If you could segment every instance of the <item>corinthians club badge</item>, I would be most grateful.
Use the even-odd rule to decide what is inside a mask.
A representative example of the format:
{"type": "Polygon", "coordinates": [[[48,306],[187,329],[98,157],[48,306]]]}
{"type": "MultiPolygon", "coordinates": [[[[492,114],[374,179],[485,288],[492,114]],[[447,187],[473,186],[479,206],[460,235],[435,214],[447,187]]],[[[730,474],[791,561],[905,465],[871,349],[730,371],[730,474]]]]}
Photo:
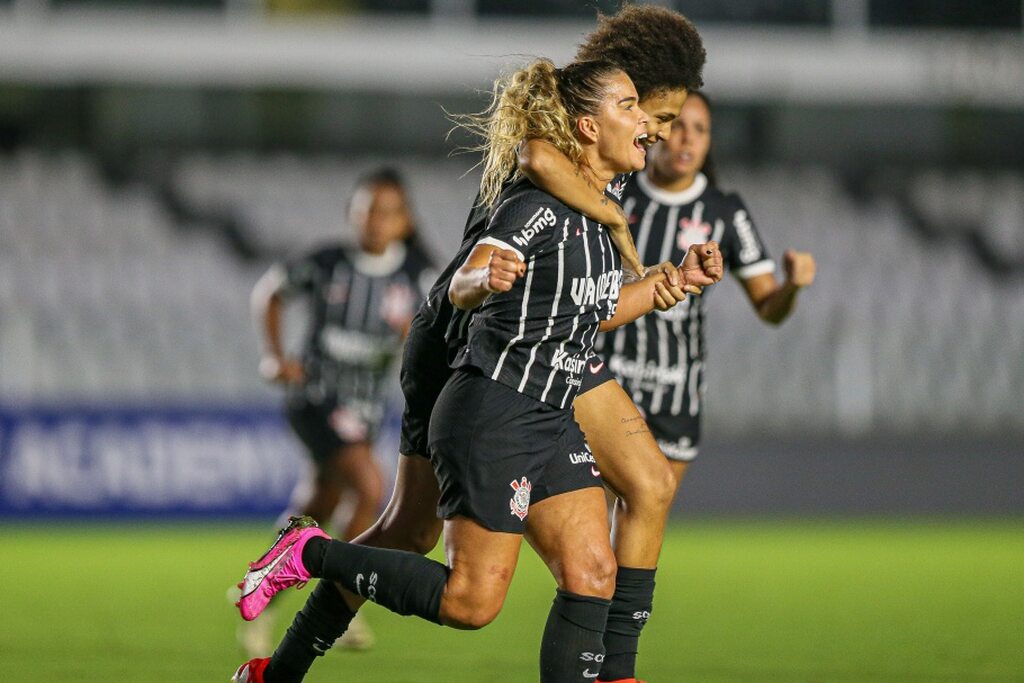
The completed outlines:
{"type": "Polygon", "coordinates": [[[511,513],[523,521],[527,516],[532,485],[526,477],[522,477],[520,481],[513,480],[510,485],[514,491],[510,504],[511,513]]]}

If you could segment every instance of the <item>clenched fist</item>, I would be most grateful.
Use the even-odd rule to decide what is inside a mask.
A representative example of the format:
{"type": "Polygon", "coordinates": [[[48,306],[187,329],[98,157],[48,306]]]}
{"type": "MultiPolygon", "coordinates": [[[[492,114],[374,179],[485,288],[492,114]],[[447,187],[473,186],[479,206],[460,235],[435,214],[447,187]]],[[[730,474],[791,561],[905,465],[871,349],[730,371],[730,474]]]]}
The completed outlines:
{"type": "Polygon", "coordinates": [[[682,278],[684,290],[694,294],[701,294],[703,287],[720,282],[724,272],[723,258],[718,245],[714,240],[707,243],[691,245],[679,267],[679,273],[682,278]]]}
{"type": "Polygon", "coordinates": [[[261,375],[268,381],[285,385],[301,383],[305,379],[305,375],[302,363],[297,360],[289,358],[278,358],[268,355],[261,359],[259,367],[261,375]]]}
{"type": "Polygon", "coordinates": [[[687,294],[682,287],[682,279],[675,264],[667,262],[645,269],[645,279],[651,279],[656,280],[654,286],[654,306],[656,310],[666,311],[685,299],[687,294]]]}
{"type": "Polygon", "coordinates": [[[484,275],[484,281],[483,285],[486,290],[493,293],[506,292],[511,290],[516,280],[527,272],[525,263],[519,259],[518,255],[513,251],[505,249],[495,249],[491,254],[484,275]]]}
{"type": "Polygon", "coordinates": [[[784,253],[784,266],[787,283],[797,287],[805,287],[813,283],[816,272],[816,263],[811,253],[789,249],[784,253]]]}

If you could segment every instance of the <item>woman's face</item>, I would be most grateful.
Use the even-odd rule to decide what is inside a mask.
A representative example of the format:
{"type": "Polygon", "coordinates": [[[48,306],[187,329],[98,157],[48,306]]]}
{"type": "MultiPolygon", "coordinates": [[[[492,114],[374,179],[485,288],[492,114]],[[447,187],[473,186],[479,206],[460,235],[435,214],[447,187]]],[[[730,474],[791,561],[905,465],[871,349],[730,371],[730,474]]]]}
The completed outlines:
{"type": "Polygon", "coordinates": [[[394,241],[401,240],[408,236],[412,225],[411,215],[403,192],[399,188],[389,184],[361,186],[353,197],[351,205],[350,219],[358,234],[361,248],[370,253],[381,253],[394,241]]]}
{"type": "Polygon", "coordinates": [[[643,169],[646,162],[646,149],[642,143],[647,130],[648,117],[639,106],[637,94],[632,82],[624,72],[618,72],[608,80],[606,94],[597,115],[593,117],[597,131],[596,142],[598,155],[608,169],[615,173],[623,173],[643,169]]]}
{"type": "Polygon", "coordinates": [[[673,180],[696,175],[704,165],[711,143],[711,117],[709,109],[701,97],[694,96],[686,99],[679,116],[672,123],[668,139],[651,149],[651,163],[658,174],[665,178],[673,180]]]}
{"type": "Polygon", "coordinates": [[[680,114],[687,97],[687,91],[683,89],[666,91],[662,93],[645,97],[639,104],[641,108],[649,117],[646,143],[648,147],[656,142],[667,139],[673,122],[680,114]]]}

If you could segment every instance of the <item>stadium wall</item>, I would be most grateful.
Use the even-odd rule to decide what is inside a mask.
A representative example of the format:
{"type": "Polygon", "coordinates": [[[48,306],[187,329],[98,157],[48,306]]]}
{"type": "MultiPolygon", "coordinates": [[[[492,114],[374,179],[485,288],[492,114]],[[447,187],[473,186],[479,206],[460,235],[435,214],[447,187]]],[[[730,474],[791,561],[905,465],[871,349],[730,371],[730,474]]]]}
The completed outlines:
{"type": "Polygon", "coordinates": [[[276,515],[284,508],[303,463],[299,449],[277,408],[196,408],[92,407],[0,408],[0,514],[15,515],[244,515],[276,515]]]}
{"type": "MultiPolygon", "coordinates": [[[[101,518],[118,517],[274,517],[284,509],[305,459],[276,407],[167,408],[127,407],[0,408],[0,516],[101,518]]],[[[1018,516],[1024,513],[1018,485],[1024,478],[1021,443],[1012,439],[809,438],[771,437],[737,440],[713,431],[690,470],[676,503],[676,515],[793,515],[808,516],[975,515],[1018,516]]],[[[394,419],[378,446],[386,471],[392,472],[394,419]]]]}

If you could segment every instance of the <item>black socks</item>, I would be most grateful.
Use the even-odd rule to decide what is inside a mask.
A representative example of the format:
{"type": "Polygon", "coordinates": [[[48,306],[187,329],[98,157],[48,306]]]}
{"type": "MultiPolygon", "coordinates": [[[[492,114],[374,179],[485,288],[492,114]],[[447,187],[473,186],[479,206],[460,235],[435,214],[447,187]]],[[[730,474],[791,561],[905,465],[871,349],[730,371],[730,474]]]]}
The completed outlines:
{"type": "Polygon", "coordinates": [[[639,569],[620,567],[617,572],[615,592],[609,612],[603,640],[606,656],[601,672],[601,680],[608,681],[635,677],[635,665],[640,634],[650,615],[652,608],[656,569],[639,569]]]}
{"type": "Polygon", "coordinates": [[[346,589],[401,615],[414,615],[439,624],[440,605],[449,571],[446,566],[415,553],[370,547],[320,538],[308,540],[302,554],[303,565],[313,576],[339,583],[346,589]]]}
{"type": "Polygon", "coordinates": [[[601,598],[578,595],[558,589],[550,612],[541,643],[540,666],[540,683],[561,683],[594,681],[601,669],[604,656],[602,637],[609,610],[609,601],[601,598]]]}
{"type": "Polygon", "coordinates": [[[335,587],[328,582],[322,580],[315,588],[301,611],[297,613],[283,640],[275,651],[264,673],[265,683],[297,683],[302,680],[316,657],[322,656],[345,631],[355,614],[347,605],[335,587]]]}
{"type": "Polygon", "coordinates": [[[264,673],[265,683],[297,683],[303,679],[316,657],[323,655],[344,632],[355,615],[332,583],[337,582],[348,590],[402,615],[415,615],[439,624],[440,604],[448,574],[446,566],[413,553],[373,548],[319,538],[311,538],[303,549],[301,562],[311,574],[322,579],[313,591],[302,610],[297,614],[264,673]]]}

